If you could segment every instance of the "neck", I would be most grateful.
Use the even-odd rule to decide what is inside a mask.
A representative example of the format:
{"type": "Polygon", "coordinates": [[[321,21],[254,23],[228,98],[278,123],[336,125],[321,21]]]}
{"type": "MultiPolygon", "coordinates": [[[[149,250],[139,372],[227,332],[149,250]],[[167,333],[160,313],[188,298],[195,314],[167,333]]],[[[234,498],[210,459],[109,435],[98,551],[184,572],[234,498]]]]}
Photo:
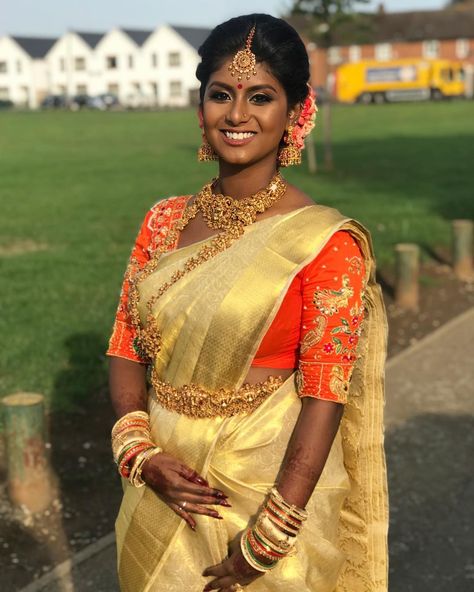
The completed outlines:
{"type": "Polygon", "coordinates": [[[276,159],[269,162],[260,162],[250,165],[242,166],[230,165],[229,163],[221,162],[219,168],[219,180],[216,191],[235,199],[242,199],[247,197],[266,187],[276,173],[276,159]]]}

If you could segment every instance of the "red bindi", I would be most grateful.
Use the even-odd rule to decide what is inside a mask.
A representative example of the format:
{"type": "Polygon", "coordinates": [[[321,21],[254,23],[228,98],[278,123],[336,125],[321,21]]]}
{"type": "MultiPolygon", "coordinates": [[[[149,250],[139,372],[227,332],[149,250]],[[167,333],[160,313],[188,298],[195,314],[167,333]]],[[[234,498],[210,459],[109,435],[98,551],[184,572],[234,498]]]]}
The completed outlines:
{"type": "Polygon", "coordinates": [[[243,87],[243,85],[239,83],[237,86],[238,89],[242,89],[243,87]]]}

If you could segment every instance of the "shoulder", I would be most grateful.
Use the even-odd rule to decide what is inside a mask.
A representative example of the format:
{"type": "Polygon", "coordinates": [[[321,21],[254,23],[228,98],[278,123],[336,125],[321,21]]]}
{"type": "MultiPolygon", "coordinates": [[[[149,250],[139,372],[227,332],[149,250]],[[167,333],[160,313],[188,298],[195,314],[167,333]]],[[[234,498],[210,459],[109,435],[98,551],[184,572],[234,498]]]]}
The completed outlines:
{"type": "Polygon", "coordinates": [[[300,273],[302,277],[314,276],[317,273],[325,272],[332,274],[337,272],[350,271],[360,275],[365,266],[362,250],[356,237],[347,230],[338,230],[332,234],[324,246],[311,262],[302,269],[300,273]]]}
{"type": "Polygon", "coordinates": [[[145,216],[143,223],[143,226],[152,232],[156,231],[159,227],[168,226],[175,220],[180,218],[190,196],[188,195],[184,195],[182,196],[174,196],[158,200],[148,211],[145,216]]]}

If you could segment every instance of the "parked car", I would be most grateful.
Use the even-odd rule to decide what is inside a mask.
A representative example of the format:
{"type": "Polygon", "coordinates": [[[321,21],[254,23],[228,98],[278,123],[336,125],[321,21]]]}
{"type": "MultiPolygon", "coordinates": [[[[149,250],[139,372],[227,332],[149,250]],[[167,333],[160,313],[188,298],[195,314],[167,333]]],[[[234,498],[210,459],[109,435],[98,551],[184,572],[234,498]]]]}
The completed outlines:
{"type": "Polygon", "coordinates": [[[83,108],[90,106],[91,102],[91,97],[86,94],[81,94],[73,96],[71,99],[69,106],[71,110],[76,111],[83,108]]]}
{"type": "Polygon", "coordinates": [[[67,107],[67,98],[63,95],[48,95],[41,101],[40,107],[44,109],[50,109],[63,108],[67,107]]]}
{"type": "Polygon", "coordinates": [[[14,105],[14,104],[11,100],[5,99],[0,99],[0,109],[8,109],[13,107],[14,105]]]}
{"type": "Polygon", "coordinates": [[[120,106],[120,103],[117,96],[111,93],[104,93],[90,98],[89,107],[102,110],[108,110],[120,106]]]}

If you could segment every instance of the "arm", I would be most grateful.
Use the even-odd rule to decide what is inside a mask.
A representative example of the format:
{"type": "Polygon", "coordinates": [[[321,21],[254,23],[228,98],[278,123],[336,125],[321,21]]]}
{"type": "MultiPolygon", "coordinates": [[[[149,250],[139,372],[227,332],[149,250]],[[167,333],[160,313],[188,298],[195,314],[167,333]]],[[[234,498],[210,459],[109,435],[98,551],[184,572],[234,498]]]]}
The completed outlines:
{"type": "Polygon", "coordinates": [[[301,508],[305,507],[316,485],[323,470],[342,417],[344,406],[341,404],[305,396],[302,400],[302,408],[289,443],[278,482],[277,488],[281,494],[288,502],[301,508]]]}
{"type": "Polygon", "coordinates": [[[116,414],[118,418],[132,411],[140,410],[147,411],[146,367],[142,364],[127,359],[114,356],[110,358],[109,367],[109,387],[111,400],[116,414]]]}

